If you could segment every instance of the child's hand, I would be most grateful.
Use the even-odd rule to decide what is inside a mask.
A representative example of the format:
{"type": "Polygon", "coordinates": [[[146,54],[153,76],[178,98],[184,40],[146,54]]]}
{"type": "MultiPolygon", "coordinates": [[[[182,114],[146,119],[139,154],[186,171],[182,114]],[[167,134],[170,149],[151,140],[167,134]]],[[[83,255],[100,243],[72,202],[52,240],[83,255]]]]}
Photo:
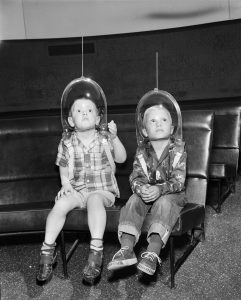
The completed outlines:
{"type": "Polygon", "coordinates": [[[111,139],[114,140],[116,138],[117,134],[117,127],[114,121],[112,119],[112,121],[108,123],[108,131],[109,129],[111,139]]]}
{"type": "Polygon", "coordinates": [[[55,199],[55,201],[59,200],[60,198],[64,196],[68,196],[73,193],[74,190],[71,184],[69,183],[65,183],[67,184],[64,184],[58,193],[55,199]]]}
{"type": "Polygon", "coordinates": [[[146,184],[142,186],[141,189],[141,195],[146,195],[146,197],[149,193],[149,189],[150,185],[148,184],[146,184]]]}
{"type": "Polygon", "coordinates": [[[149,189],[150,185],[148,184],[146,184],[142,186],[140,191],[141,197],[142,198],[144,202],[148,202],[149,196],[149,189]]]}
{"type": "Polygon", "coordinates": [[[154,186],[146,185],[142,187],[141,194],[143,201],[146,203],[152,202],[156,200],[156,199],[160,197],[160,191],[158,187],[156,186],[154,186]]]}

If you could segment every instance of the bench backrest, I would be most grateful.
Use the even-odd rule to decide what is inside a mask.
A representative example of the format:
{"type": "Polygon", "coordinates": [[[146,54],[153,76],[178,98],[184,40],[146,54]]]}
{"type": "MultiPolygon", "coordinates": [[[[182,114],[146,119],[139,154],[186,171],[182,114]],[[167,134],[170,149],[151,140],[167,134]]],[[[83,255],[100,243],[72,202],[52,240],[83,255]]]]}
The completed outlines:
{"type": "MultiPolygon", "coordinates": [[[[187,190],[188,200],[191,202],[205,204],[208,173],[209,156],[211,148],[213,119],[213,112],[209,111],[185,111],[182,113],[183,123],[183,134],[186,146],[188,156],[187,165],[187,190]]],[[[128,158],[125,164],[118,166],[116,175],[120,189],[121,194],[121,198],[126,199],[130,198],[131,192],[129,185],[129,175],[132,170],[132,166],[136,148],[137,146],[135,128],[135,114],[116,114],[114,115],[109,115],[109,120],[114,119],[118,126],[118,134],[125,146],[128,154],[128,158]]]]}
{"type": "MultiPolygon", "coordinates": [[[[0,188],[1,192],[0,205],[8,204],[53,201],[60,186],[58,169],[55,165],[58,144],[60,140],[62,131],[60,119],[60,116],[34,116],[30,117],[1,118],[0,122],[0,156],[2,160],[0,171],[0,188]]],[[[208,156],[211,138],[212,112],[200,111],[185,111],[183,114],[183,126],[184,138],[187,144],[188,160],[187,192],[191,195],[198,195],[189,199],[195,202],[205,203],[205,194],[199,200],[199,191],[201,186],[206,187],[207,176],[208,156]]],[[[129,175],[131,171],[136,148],[135,117],[133,113],[131,114],[115,114],[107,116],[109,120],[113,119],[117,123],[119,136],[127,150],[128,158],[124,164],[118,165],[116,174],[121,194],[121,198],[128,199],[131,194],[131,190],[129,184],[129,175]]]]}
{"type": "Polygon", "coordinates": [[[59,174],[58,169],[55,165],[55,160],[57,152],[57,148],[61,135],[61,125],[59,116],[37,116],[29,117],[1,118],[0,123],[0,156],[2,161],[0,171],[0,189],[1,191],[0,204],[6,204],[53,201],[59,188],[59,174]]]}
{"type": "Polygon", "coordinates": [[[184,139],[186,143],[187,155],[188,159],[187,170],[186,191],[188,202],[195,203],[205,206],[207,189],[208,177],[208,170],[210,157],[210,153],[212,148],[213,124],[213,120],[214,116],[213,112],[209,111],[185,111],[182,113],[183,119],[183,133],[184,139]]]}

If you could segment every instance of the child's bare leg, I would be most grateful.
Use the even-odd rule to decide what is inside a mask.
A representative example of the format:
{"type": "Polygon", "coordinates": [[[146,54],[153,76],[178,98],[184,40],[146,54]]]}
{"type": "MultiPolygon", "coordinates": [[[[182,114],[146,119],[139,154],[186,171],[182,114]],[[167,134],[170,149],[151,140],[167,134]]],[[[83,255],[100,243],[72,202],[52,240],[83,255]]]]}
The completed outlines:
{"type": "Polygon", "coordinates": [[[90,284],[93,284],[98,277],[100,276],[102,264],[103,256],[103,237],[105,229],[106,223],[106,212],[104,204],[105,199],[103,195],[97,193],[91,194],[88,198],[87,203],[88,221],[88,225],[90,230],[91,236],[90,251],[88,261],[85,267],[83,272],[84,280],[90,284]]]}
{"type": "Polygon", "coordinates": [[[88,224],[91,235],[92,240],[92,244],[97,247],[102,247],[103,245],[103,237],[106,225],[106,212],[104,204],[104,198],[105,197],[100,194],[92,194],[88,199],[87,203],[88,219],[88,224]]]}
{"type": "Polygon", "coordinates": [[[64,225],[68,212],[72,210],[79,205],[76,199],[72,197],[63,197],[56,201],[56,202],[53,208],[48,215],[46,223],[45,238],[44,242],[47,244],[54,244],[58,236],[64,225]]]}
{"type": "Polygon", "coordinates": [[[74,197],[62,197],[56,202],[53,208],[49,214],[47,218],[45,235],[45,239],[43,244],[41,248],[40,257],[39,267],[37,275],[37,281],[45,281],[50,279],[52,274],[53,269],[53,265],[56,259],[56,250],[55,248],[56,244],[55,242],[58,235],[62,229],[68,212],[78,206],[78,199],[74,197]]]}

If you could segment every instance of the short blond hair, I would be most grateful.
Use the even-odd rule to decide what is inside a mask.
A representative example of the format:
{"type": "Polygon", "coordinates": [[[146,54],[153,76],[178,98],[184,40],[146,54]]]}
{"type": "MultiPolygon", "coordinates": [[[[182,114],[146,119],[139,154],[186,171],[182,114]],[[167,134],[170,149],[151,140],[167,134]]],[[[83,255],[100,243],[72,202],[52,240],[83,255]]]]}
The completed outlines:
{"type": "Polygon", "coordinates": [[[158,104],[156,105],[151,106],[145,110],[143,118],[143,125],[145,128],[146,118],[148,114],[148,112],[149,114],[151,110],[163,110],[167,112],[171,121],[172,124],[172,118],[169,110],[164,106],[160,104],[159,106],[158,104]]]}

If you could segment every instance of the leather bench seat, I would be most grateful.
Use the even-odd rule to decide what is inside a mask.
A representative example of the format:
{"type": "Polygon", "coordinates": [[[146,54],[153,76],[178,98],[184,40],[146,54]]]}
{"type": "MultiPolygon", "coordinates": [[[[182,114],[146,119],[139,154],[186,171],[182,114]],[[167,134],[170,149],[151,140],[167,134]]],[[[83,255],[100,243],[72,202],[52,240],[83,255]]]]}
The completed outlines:
{"type": "Polygon", "coordinates": [[[0,229],[1,227],[0,236],[3,232],[5,236],[6,235],[20,232],[42,231],[44,230],[47,216],[54,204],[54,202],[33,202],[31,203],[26,203],[3,205],[0,206],[0,229]]]}
{"type": "MultiPolygon", "coordinates": [[[[201,224],[203,220],[205,213],[205,208],[203,205],[199,205],[192,203],[188,203],[181,212],[177,222],[172,232],[173,235],[180,235],[187,231],[191,226],[198,223],[201,224]]],[[[68,214],[64,228],[65,231],[76,231],[77,228],[81,228],[81,230],[86,231],[88,230],[87,219],[87,214],[85,210],[75,209],[68,214]]],[[[106,232],[117,232],[118,228],[118,223],[120,214],[120,210],[126,201],[122,201],[122,204],[118,203],[114,206],[110,208],[107,208],[107,221],[106,232]]],[[[147,232],[150,225],[150,214],[148,214],[146,219],[143,225],[142,232],[145,233],[147,232]]]]}

